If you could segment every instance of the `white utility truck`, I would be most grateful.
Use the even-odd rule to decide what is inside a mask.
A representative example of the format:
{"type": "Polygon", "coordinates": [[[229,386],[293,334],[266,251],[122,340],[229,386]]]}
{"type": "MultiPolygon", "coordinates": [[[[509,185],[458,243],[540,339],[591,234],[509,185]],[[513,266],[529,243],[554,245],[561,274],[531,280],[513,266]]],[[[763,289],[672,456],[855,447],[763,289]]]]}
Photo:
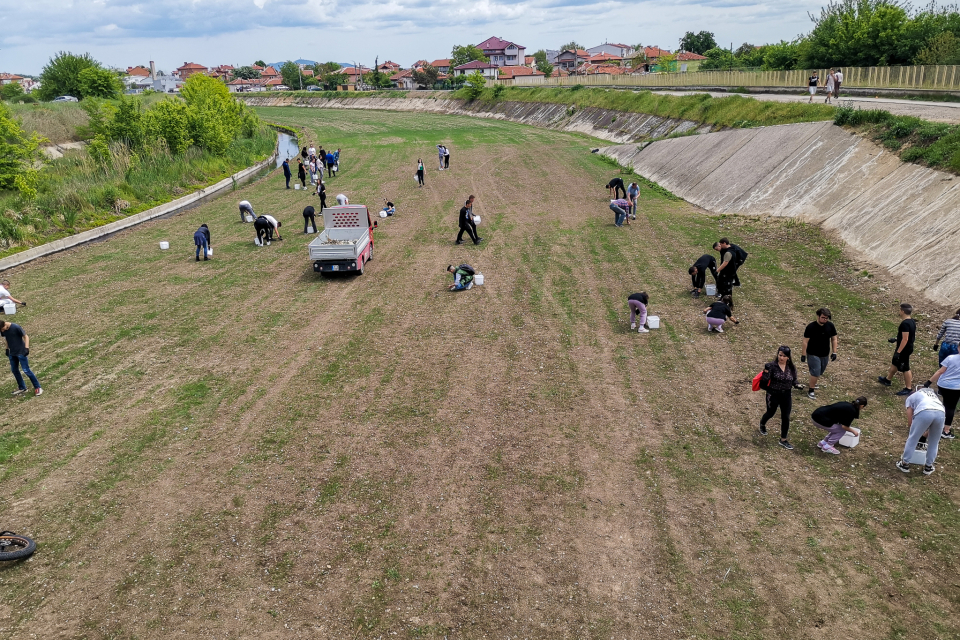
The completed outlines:
{"type": "Polygon", "coordinates": [[[323,210],[324,230],[308,246],[309,257],[313,262],[313,270],[318,273],[349,272],[353,271],[363,275],[366,263],[373,259],[374,240],[372,231],[378,224],[372,220],[365,205],[345,205],[341,206],[328,207],[323,210]]]}

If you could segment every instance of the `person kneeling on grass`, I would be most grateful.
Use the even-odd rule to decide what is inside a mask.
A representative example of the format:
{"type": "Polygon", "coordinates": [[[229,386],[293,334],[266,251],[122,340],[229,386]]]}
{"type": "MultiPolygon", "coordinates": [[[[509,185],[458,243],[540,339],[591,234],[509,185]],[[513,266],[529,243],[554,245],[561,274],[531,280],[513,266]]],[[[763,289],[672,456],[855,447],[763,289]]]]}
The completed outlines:
{"type": "Polygon", "coordinates": [[[475,270],[468,264],[462,264],[456,267],[448,264],[447,271],[454,274],[454,283],[447,288],[453,291],[459,291],[471,288],[473,284],[475,274],[475,270]]]}
{"type": "Polygon", "coordinates": [[[703,310],[706,315],[708,332],[714,332],[723,333],[722,326],[728,318],[734,322],[734,324],[739,324],[739,321],[732,316],[733,303],[731,295],[725,295],[718,301],[713,303],[708,307],[703,310]]]}
{"type": "Polygon", "coordinates": [[[907,417],[908,435],[901,459],[896,462],[896,468],[906,473],[910,472],[909,456],[916,450],[922,436],[928,436],[931,440],[926,448],[925,463],[923,470],[923,475],[930,475],[935,471],[934,463],[936,459],[946,416],[944,404],[932,389],[925,387],[908,396],[905,404],[907,417]]]}
{"type": "Polygon", "coordinates": [[[859,436],[860,430],[852,427],[852,422],[859,417],[862,409],[867,406],[868,401],[866,397],[860,396],[853,402],[840,402],[820,407],[811,414],[814,426],[829,433],[820,441],[816,446],[826,453],[839,455],[840,451],[836,449],[836,445],[846,432],[859,436]]]}
{"type": "Polygon", "coordinates": [[[628,305],[630,309],[630,326],[631,330],[637,329],[639,333],[646,333],[650,331],[646,325],[647,315],[647,310],[646,306],[649,302],[649,295],[645,292],[631,294],[628,298],[628,305]]]}

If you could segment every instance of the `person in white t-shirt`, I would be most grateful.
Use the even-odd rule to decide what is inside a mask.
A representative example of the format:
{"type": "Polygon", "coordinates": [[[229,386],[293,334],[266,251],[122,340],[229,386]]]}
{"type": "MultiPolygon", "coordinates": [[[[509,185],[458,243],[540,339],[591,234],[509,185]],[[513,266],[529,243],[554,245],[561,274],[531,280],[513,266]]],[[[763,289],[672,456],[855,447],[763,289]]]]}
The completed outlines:
{"type": "Polygon", "coordinates": [[[936,392],[929,388],[922,388],[910,395],[906,401],[906,412],[909,431],[902,457],[896,464],[897,468],[906,473],[910,472],[909,456],[915,451],[922,435],[926,434],[929,439],[923,471],[923,475],[931,475],[935,469],[934,465],[945,420],[945,407],[936,392]]]}
{"type": "Polygon", "coordinates": [[[282,224],[277,219],[272,216],[264,214],[263,217],[272,225],[274,234],[276,235],[276,240],[282,240],[279,229],[282,224]]]}
{"type": "Polygon", "coordinates": [[[940,368],[924,385],[925,389],[936,383],[940,395],[942,396],[946,414],[943,432],[941,438],[946,439],[955,439],[952,429],[952,423],[960,398],[960,354],[955,354],[944,359],[940,368]]]}
{"type": "Polygon", "coordinates": [[[841,86],[843,79],[843,75],[841,69],[837,68],[834,74],[835,78],[834,97],[839,98],[841,86]]]}
{"type": "Polygon", "coordinates": [[[307,150],[308,156],[316,156],[316,151],[315,147],[311,145],[307,150]]]}
{"type": "Polygon", "coordinates": [[[0,307],[6,304],[19,304],[22,306],[26,306],[25,302],[13,298],[9,291],[10,284],[8,280],[3,280],[0,284],[0,307]]]}
{"type": "Polygon", "coordinates": [[[338,194],[336,197],[337,202],[339,206],[349,205],[349,199],[343,194],[338,194]]]}

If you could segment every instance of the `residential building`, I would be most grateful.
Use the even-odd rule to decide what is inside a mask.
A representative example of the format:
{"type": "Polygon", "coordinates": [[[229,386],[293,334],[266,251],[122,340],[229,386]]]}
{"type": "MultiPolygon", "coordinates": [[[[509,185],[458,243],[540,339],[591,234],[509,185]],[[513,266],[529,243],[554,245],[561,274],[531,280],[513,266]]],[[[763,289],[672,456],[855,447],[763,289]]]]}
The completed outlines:
{"type": "Polygon", "coordinates": [[[416,89],[417,85],[412,76],[412,70],[402,70],[395,74],[390,79],[394,86],[399,89],[412,90],[416,89]]]}
{"type": "Polygon", "coordinates": [[[523,65],[525,54],[525,47],[502,39],[497,37],[491,37],[476,46],[483,51],[484,55],[490,60],[490,64],[496,67],[507,66],[518,66],[523,65]]]}
{"type": "Polygon", "coordinates": [[[534,56],[525,56],[524,59],[524,66],[530,67],[533,68],[536,66],[536,61],[534,56]]]}
{"type": "Polygon", "coordinates": [[[125,75],[129,77],[148,77],[152,74],[149,69],[142,66],[137,66],[135,67],[128,67],[126,70],[125,75]]]}
{"type": "Polygon", "coordinates": [[[571,72],[580,67],[583,63],[588,61],[590,55],[587,51],[580,49],[575,50],[565,50],[558,54],[555,66],[571,72]]]}
{"type": "Polygon", "coordinates": [[[211,69],[208,73],[211,77],[219,78],[225,82],[229,81],[233,76],[234,67],[230,65],[219,65],[211,69]]]}
{"type": "Polygon", "coordinates": [[[427,60],[421,59],[412,64],[410,68],[413,69],[421,69],[428,64],[430,64],[426,61],[427,60]]]}
{"type": "Polygon", "coordinates": [[[430,63],[430,66],[434,67],[441,74],[449,74],[450,70],[450,59],[437,59],[430,63]]]}
{"type": "Polygon", "coordinates": [[[501,67],[499,70],[499,79],[508,80],[518,77],[535,76],[545,76],[544,73],[526,66],[512,66],[508,67],[501,67]]]}
{"type": "Polygon", "coordinates": [[[261,78],[265,78],[267,80],[280,77],[279,72],[272,66],[268,66],[261,71],[261,78]]]}
{"type": "Polygon", "coordinates": [[[192,63],[185,62],[182,66],[176,69],[173,74],[182,80],[185,80],[192,75],[199,73],[205,74],[210,70],[206,67],[196,63],[192,63]]]}
{"type": "Polygon", "coordinates": [[[592,54],[588,59],[588,62],[595,65],[600,64],[608,64],[621,65],[623,61],[623,57],[607,53],[592,54]]]}
{"type": "Polygon", "coordinates": [[[558,50],[549,50],[545,50],[547,62],[554,66],[558,66],[558,57],[561,52],[558,50]]]}
{"type": "Polygon", "coordinates": [[[173,93],[177,91],[183,83],[183,79],[174,75],[164,75],[158,73],[153,80],[153,90],[165,93],[173,93]]]}
{"type": "Polygon", "coordinates": [[[478,61],[474,61],[458,66],[454,68],[454,75],[458,76],[469,75],[476,71],[480,71],[482,75],[488,79],[496,79],[498,76],[498,66],[489,63],[485,63],[478,61]]]}
{"type": "Polygon", "coordinates": [[[577,70],[577,75],[622,75],[628,72],[628,70],[618,65],[606,64],[595,64],[587,62],[577,70]]]}
{"type": "Polygon", "coordinates": [[[229,90],[233,93],[254,91],[259,89],[259,81],[256,79],[246,79],[238,78],[226,83],[229,90]]]}
{"type": "Polygon", "coordinates": [[[388,60],[377,67],[379,71],[384,72],[389,74],[390,73],[401,69],[401,66],[397,63],[388,60]]]}
{"type": "Polygon", "coordinates": [[[587,49],[587,52],[592,55],[603,54],[607,54],[625,59],[632,57],[634,50],[632,46],[618,43],[606,43],[587,49]]]}
{"type": "Polygon", "coordinates": [[[707,59],[706,57],[692,52],[683,52],[677,55],[677,61],[679,64],[679,72],[694,72],[699,70],[699,68],[703,61],[707,59]]]}

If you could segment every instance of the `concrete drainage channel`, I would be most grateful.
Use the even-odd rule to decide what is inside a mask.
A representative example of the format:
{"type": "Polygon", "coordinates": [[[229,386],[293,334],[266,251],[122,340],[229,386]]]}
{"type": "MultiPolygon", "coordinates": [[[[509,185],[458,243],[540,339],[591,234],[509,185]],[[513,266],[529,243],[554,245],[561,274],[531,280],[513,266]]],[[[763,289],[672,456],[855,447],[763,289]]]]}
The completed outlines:
{"type": "Polygon", "coordinates": [[[876,145],[853,135],[827,121],[736,130],[652,142],[644,148],[635,144],[606,147],[599,151],[688,201],[713,213],[789,217],[817,224],[837,236],[859,256],[882,267],[934,302],[951,305],[960,297],[960,275],[954,258],[960,251],[960,177],[905,162],[876,145]]]}
{"type": "Polygon", "coordinates": [[[39,258],[89,243],[101,241],[116,233],[148,221],[167,218],[198,207],[207,202],[220,197],[242,185],[257,179],[274,169],[280,161],[280,151],[297,148],[296,136],[278,129],[278,145],[273,154],[268,158],[212,185],[167,203],[100,227],[28,249],[0,260],[0,271],[7,270],[39,258]]]}

